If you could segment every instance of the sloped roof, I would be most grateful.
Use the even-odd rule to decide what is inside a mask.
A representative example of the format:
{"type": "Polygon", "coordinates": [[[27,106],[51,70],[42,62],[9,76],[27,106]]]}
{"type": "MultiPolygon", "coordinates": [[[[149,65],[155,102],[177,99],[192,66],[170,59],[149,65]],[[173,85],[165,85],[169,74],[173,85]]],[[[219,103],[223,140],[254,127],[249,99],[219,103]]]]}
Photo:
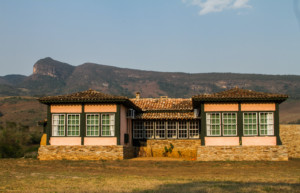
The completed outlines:
{"type": "Polygon", "coordinates": [[[202,94],[191,97],[193,101],[201,101],[205,102],[210,101],[212,102],[217,101],[275,101],[282,102],[288,98],[288,95],[259,92],[243,89],[236,87],[235,88],[224,91],[218,93],[208,94],[202,94]]]}
{"type": "Polygon", "coordinates": [[[135,118],[138,119],[163,119],[176,120],[191,119],[195,119],[194,116],[194,112],[188,111],[149,111],[138,114],[135,118]]]}
{"type": "Polygon", "coordinates": [[[143,111],[158,110],[166,110],[171,111],[178,110],[182,111],[183,110],[193,110],[192,99],[174,98],[142,98],[138,99],[130,99],[136,106],[140,107],[143,111]]]}
{"type": "Polygon", "coordinates": [[[100,103],[107,103],[112,102],[119,103],[123,103],[128,106],[130,106],[136,109],[136,110],[140,110],[140,108],[139,108],[126,97],[122,96],[117,96],[103,93],[90,89],[85,91],[64,95],[54,96],[50,96],[42,97],[38,99],[41,103],[47,104],[58,103],[82,103],[80,102],[91,103],[89,102],[95,103],[99,102],[100,103]]]}

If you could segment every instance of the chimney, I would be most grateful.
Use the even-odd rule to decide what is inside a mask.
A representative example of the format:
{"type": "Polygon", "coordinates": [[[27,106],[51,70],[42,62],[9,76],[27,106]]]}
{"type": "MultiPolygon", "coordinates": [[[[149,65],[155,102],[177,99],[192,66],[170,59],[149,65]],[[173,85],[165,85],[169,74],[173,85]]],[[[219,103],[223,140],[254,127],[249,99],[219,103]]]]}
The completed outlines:
{"type": "Polygon", "coordinates": [[[136,92],[136,99],[140,99],[140,92],[136,92]]]}

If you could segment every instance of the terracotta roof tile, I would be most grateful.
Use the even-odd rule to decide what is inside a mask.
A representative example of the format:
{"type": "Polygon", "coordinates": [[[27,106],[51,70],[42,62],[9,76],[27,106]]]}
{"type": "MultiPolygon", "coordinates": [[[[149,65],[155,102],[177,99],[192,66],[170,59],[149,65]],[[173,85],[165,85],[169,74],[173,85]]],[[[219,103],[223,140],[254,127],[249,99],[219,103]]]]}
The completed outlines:
{"type": "Polygon", "coordinates": [[[156,110],[171,110],[169,111],[176,110],[193,110],[192,99],[172,98],[143,98],[139,99],[130,99],[136,106],[140,107],[143,111],[156,110]]]}
{"type": "Polygon", "coordinates": [[[185,111],[177,112],[173,111],[170,111],[166,112],[145,112],[141,113],[136,116],[136,119],[168,119],[172,120],[177,119],[175,120],[186,119],[194,119],[194,114],[193,112],[185,111]]]}
{"type": "Polygon", "coordinates": [[[139,111],[141,111],[141,109],[139,108],[126,97],[122,96],[117,96],[103,93],[90,89],[89,90],[81,92],[74,93],[65,95],[53,96],[42,97],[38,99],[41,103],[47,104],[56,103],[72,103],[85,102],[89,103],[91,102],[95,103],[99,102],[100,103],[104,102],[106,103],[110,102],[121,103],[126,105],[139,111]]]}
{"type": "Polygon", "coordinates": [[[198,101],[233,101],[237,100],[246,101],[252,101],[250,100],[257,101],[281,101],[281,102],[287,99],[288,97],[287,95],[281,94],[274,94],[270,93],[258,92],[250,90],[242,89],[241,89],[237,87],[235,88],[217,93],[209,94],[204,94],[193,96],[192,99],[198,101]]]}
{"type": "Polygon", "coordinates": [[[110,95],[111,94],[106,94],[90,89],[86,91],[69,94],[66,95],[52,96],[43,97],[39,99],[42,102],[84,102],[88,101],[92,102],[94,101],[113,100],[124,100],[128,99],[127,97],[110,95]]]}

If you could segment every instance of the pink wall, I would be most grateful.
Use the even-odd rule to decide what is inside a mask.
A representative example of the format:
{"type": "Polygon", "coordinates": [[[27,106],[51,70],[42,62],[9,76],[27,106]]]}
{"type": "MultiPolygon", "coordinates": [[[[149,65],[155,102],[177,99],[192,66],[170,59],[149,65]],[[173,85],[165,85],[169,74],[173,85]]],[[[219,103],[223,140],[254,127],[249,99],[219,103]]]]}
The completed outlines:
{"type": "Polygon", "coordinates": [[[256,136],[258,137],[242,137],[242,145],[245,146],[265,146],[276,145],[276,136],[266,136],[260,137],[256,136]]]}
{"type": "Polygon", "coordinates": [[[85,137],[84,140],[84,145],[100,145],[104,146],[109,145],[117,145],[117,138],[115,137],[85,137]]]}
{"type": "Polygon", "coordinates": [[[238,146],[239,144],[239,137],[205,137],[205,146],[238,146]]]}
{"type": "Polygon", "coordinates": [[[84,107],[84,111],[88,113],[91,112],[89,113],[102,112],[117,112],[117,108],[116,104],[107,104],[109,105],[105,104],[86,104],[84,107]]]}
{"type": "Polygon", "coordinates": [[[134,145],[132,143],[132,133],[133,135],[132,130],[132,119],[127,119],[127,124],[129,125],[127,125],[129,137],[129,141],[128,145],[130,146],[134,145]]]}
{"type": "Polygon", "coordinates": [[[242,103],[241,106],[241,111],[275,111],[275,103],[242,103]]]}
{"type": "Polygon", "coordinates": [[[205,112],[212,111],[238,111],[238,104],[236,103],[222,103],[218,104],[208,103],[209,104],[204,104],[204,110],[205,112]]]}
{"type": "Polygon", "coordinates": [[[81,137],[50,137],[50,145],[81,145],[81,137]]]}
{"type": "Polygon", "coordinates": [[[51,105],[51,113],[81,113],[82,111],[82,106],[80,105],[51,105]]]}

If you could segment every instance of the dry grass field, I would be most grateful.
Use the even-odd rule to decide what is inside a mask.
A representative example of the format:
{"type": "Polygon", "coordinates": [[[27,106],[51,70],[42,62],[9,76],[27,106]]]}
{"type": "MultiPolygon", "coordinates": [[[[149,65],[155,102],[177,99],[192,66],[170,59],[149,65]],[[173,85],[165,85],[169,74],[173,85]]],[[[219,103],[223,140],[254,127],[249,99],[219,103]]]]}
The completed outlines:
{"type": "Polygon", "coordinates": [[[0,192],[75,192],[132,192],[136,193],[161,192],[165,192],[169,193],[174,192],[182,193],[187,192],[287,192],[300,192],[300,159],[291,160],[287,162],[205,162],[185,161],[171,160],[173,161],[159,160],[140,160],[104,161],[39,161],[35,159],[0,159],[0,192]]]}

